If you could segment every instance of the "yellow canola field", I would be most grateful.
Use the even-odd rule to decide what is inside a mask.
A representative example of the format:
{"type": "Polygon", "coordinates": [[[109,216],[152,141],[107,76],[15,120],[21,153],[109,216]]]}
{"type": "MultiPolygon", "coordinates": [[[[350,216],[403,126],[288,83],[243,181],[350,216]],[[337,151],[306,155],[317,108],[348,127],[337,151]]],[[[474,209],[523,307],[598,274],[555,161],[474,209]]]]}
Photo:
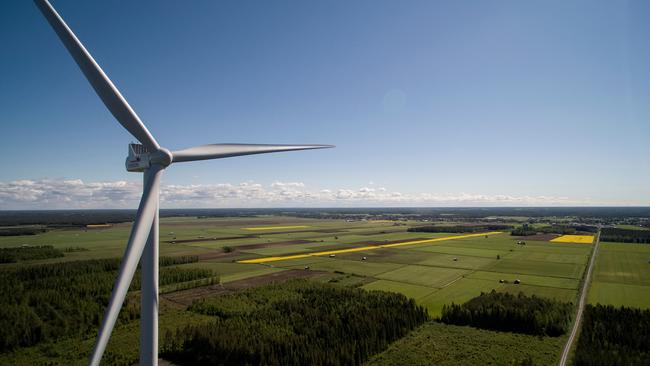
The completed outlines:
{"type": "Polygon", "coordinates": [[[559,237],[551,240],[551,242],[560,243],[571,243],[588,244],[592,244],[594,239],[594,236],[590,235],[563,235],[559,237]]]}
{"type": "Polygon", "coordinates": [[[353,248],[309,253],[293,255],[260,258],[238,261],[237,263],[255,264],[287,260],[305,258],[315,256],[325,256],[329,255],[363,251],[379,249],[380,248],[389,248],[410,245],[436,242],[482,236],[501,234],[501,232],[489,232],[487,233],[471,234],[446,237],[420,240],[399,243],[378,245],[353,248]]]}
{"type": "Polygon", "coordinates": [[[269,227],[271,226],[261,227],[257,227],[241,228],[244,230],[254,231],[271,230],[290,229],[294,229],[307,228],[310,226],[303,225],[299,225],[297,226],[277,226],[269,227]]]}

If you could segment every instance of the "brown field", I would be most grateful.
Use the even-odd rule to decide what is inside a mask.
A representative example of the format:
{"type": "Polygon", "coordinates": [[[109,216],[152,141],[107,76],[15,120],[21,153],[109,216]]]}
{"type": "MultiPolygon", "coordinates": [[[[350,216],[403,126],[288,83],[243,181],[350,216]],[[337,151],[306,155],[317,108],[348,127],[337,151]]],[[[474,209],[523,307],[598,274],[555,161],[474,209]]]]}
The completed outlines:
{"type": "Polygon", "coordinates": [[[518,240],[527,241],[525,240],[540,241],[550,241],[560,236],[560,235],[556,234],[549,233],[545,234],[539,234],[527,236],[512,237],[517,239],[518,240]]]}
{"type": "Polygon", "coordinates": [[[280,283],[297,278],[307,278],[325,275],[330,273],[326,271],[289,269],[284,271],[267,274],[230,282],[225,284],[218,284],[193,288],[160,295],[161,299],[184,307],[191,305],[193,301],[212,296],[221,295],[243,289],[273,283],[280,283]]]}

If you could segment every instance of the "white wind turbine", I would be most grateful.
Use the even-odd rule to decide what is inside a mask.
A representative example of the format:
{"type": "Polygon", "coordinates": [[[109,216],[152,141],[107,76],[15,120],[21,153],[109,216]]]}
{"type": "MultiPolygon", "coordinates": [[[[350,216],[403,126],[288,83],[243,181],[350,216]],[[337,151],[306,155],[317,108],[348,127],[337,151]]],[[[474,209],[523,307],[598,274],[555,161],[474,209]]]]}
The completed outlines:
{"type": "Polygon", "coordinates": [[[126,165],[127,171],[144,173],[143,193],[118,274],[96,343],[89,361],[89,365],[99,365],[140,259],[142,258],[141,275],[141,288],[140,365],[157,365],[158,356],[158,269],[159,247],[159,192],[161,172],[172,163],[224,158],[246,155],[298,150],[316,149],[334,147],[330,145],[277,145],[255,144],[209,144],[172,152],[158,144],[137,115],[90,54],[47,0],[35,0],[36,4],[76,62],[95,91],[118,122],[142,144],[130,144],[126,165]]]}

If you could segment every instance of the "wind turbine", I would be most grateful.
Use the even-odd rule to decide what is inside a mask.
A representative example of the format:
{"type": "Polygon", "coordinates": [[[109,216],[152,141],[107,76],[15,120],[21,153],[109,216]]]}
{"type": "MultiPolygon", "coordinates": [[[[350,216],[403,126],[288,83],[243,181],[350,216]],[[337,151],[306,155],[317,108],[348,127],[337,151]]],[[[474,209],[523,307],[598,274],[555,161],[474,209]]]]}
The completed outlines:
{"type": "Polygon", "coordinates": [[[47,0],[35,0],[36,4],[107,108],[122,126],[142,144],[130,144],[126,165],[127,172],[144,172],[143,193],[105,316],[88,365],[99,365],[140,259],[142,259],[141,277],[141,288],[140,365],[157,365],[158,356],[158,269],[159,247],[159,190],[162,171],[173,163],[225,158],[246,155],[298,150],[316,149],[334,147],[330,145],[277,145],[255,144],[213,144],[198,146],[174,152],[160,146],[125,99],[60,16],[47,0]]]}

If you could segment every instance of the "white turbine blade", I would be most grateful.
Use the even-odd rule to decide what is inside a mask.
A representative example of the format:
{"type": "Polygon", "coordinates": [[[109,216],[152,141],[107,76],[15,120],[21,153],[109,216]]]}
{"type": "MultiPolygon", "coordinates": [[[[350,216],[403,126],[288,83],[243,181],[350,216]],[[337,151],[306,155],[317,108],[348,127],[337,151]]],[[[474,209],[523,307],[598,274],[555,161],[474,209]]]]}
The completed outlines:
{"type": "Polygon", "coordinates": [[[227,158],[232,157],[245,155],[269,153],[300,150],[331,148],[335,146],[329,145],[280,145],[258,144],[209,144],[194,147],[178,151],[172,153],[173,158],[172,162],[184,162],[202,160],[227,158]]]}
{"type": "Polygon", "coordinates": [[[144,248],[148,239],[157,212],[160,178],[163,168],[158,165],[154,165],[144,174],[149,174],[131,232],[126,250],[121,262],[119,271],[96,343],[89,362],[90,366],[99,366],[103,354],[120,311],[144,248]]]}
{"type": "Polygon", "coordinates": [[[134,111],[118,90],[60,16],[47,0],[35,0],[36,4],[48,21],[80,68],[83,73],[105,105],[122,126],[152,152],[159,150],[160,146],[147,129],[134,111]]]}

